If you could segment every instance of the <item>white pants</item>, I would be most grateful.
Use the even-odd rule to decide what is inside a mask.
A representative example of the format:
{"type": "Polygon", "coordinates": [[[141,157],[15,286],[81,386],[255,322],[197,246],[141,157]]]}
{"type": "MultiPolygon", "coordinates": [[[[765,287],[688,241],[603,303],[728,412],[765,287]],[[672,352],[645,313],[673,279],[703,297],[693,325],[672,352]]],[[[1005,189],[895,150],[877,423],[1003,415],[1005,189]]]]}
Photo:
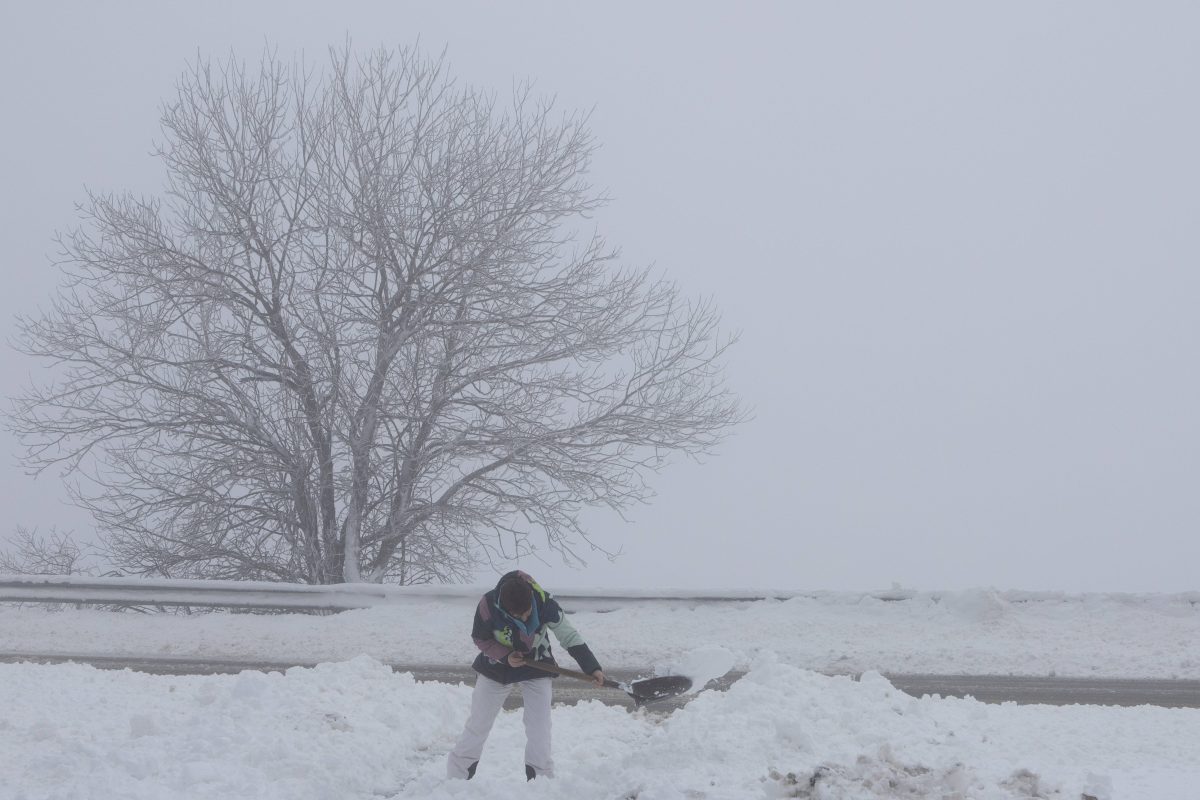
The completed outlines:
{"type": "MultiPolygon", "coordinates": [[[[469,767],[480,759],[486,741],[496,717],[514,685],[496,682],[481,674],[477,678],[473,693],[469,718],[459,739],[447,759],[447,775],[451,778],[467,779],[469,767]]],[[[551,711],[552,681],[549,677],[520,681],[523,698],[523,720],[526,733],[525,763],[534,769],[538,777],[554,775],[551,753],[551,711]]]]}

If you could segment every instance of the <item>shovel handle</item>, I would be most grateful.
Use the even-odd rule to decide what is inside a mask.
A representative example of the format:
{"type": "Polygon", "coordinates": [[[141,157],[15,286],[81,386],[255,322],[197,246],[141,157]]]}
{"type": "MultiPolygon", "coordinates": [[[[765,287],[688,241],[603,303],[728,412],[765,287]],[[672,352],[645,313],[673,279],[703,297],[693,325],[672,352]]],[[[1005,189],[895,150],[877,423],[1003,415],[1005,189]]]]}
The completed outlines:
{"type": "MultiPolygon", "coordinates": [[[[594,676],[579,671],[568,669],[546,662],[527,660],[524,665],[550,673],[571,677],[594,683],[595,679],[594,676]]],[[[605,678],[604,685],[609,688],[623,689],[623,687],[615,681],[605,678]]]]}

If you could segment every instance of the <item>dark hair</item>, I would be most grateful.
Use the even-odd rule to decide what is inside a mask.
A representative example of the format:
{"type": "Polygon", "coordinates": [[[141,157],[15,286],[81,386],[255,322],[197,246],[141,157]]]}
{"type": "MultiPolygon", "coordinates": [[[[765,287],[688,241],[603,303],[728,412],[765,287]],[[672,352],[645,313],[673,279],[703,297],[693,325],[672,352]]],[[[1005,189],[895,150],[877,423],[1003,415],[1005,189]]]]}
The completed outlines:
{"type": "Polygon", "coordinates": [[[503,609],[510,614],[521,615],[530,610],[532,605],[532,590],[529,583],[521,577],[515,577],[503,582],[500,588],[500,598],[503,609]]]}

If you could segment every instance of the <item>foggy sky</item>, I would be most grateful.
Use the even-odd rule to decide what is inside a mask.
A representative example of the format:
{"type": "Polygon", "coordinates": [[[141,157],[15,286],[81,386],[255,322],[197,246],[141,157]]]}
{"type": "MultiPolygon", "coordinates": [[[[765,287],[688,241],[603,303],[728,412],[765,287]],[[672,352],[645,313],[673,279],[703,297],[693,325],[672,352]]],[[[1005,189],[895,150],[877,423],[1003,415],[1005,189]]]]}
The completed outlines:
{"type": "MultiPolygon", "coordinates": [[[[163,173],[148,151],[159,136],[158,111],[188,59],[234,51],[255,62],[266,43],[319,60],[348,34],[358,46],[413,44],[446,54],[460,80],[502,92],[524,77],[568,107],[591,108],[600,149],[590,177],[614,198],[596,221],[630,265],[655,265],[691,295],[713,297],[742,339],[728,359],[728,381],[756,414],[704,465],[680,461],[657,478],[658,498],[625,523],[607,513],[592,514],[590,528],[599,545],[625,551],[613,564],[598,556],[582,573],[529,560],[522,565],[548,585],[808,588],[969,587],[1134,591],[1196,590],[1200,547],[1200,273],[1197,261],[1200,212],[1200,13],[1193,4],[1033,3],[972,4],[618,3],[231,3],[6,3],[0,12],[2,319],[10,339],[12,314],[47,305],[58,279],[48,264],[53,231],[70,226],[84,188],[156,192],[163,173]]],[[[5,523],[90,529],[52,473],[32,482],[16,465],[17,447],[3,434],[5,523]]],[[[8,348],[0,354],[0,388],[11,397],[39,367],[8,348]]]]}

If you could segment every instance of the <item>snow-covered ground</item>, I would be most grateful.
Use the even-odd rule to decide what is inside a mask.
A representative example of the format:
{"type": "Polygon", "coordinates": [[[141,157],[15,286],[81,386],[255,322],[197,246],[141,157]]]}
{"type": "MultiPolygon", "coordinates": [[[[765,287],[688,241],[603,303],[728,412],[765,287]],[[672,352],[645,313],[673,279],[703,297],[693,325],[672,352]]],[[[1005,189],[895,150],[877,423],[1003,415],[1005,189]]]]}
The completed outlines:
{"type": "Polygon", "coordinates": [[[195,799],[364,800],[377,797],[611,800],[794,798],[1032,798],[1192,800],[1200,787],[1200,712],[1154,708],[988,706],[971,700],[911,698],[874,673],[861,679],[822,676],[762,655],[728,692],[705,692],[669,716],[587,702],[554,710],[556,778],[526,784],[523,772],[523,733],[518,712],[502,713],[474,781],[445,780],[444,758],[465,719],[471,690],[466,686],[418,683],[365,656],[349,661],[268,674],[246,672],[236,676],[170,677],[98,670],[82,665],[0,665],[0,796],[14,800],[136,800],[195,799]]]}
{"type": "MultiPolygon", "coordinates": [[[[1018,595],[981,590],[918,595],[904,601],[883,601],[852,593],[828,593],[812,598],[736,603],[693,603],[674,601],[564,604],[605,666],[635,668],[659,667],[702,644],[719,644],[733,651],[738,669],[746,669],[760,652],[770,652],[791,665],[827,673],[848,674],[871,670],[890,673],[994,674],[1168,678],[1200,678],[1200,606],[1191,595],[1042,595],[1019,602],[1009,599],[1018,595]]],[[[392,605],[325,616],[233,614],[159,615],[81,611],[44,612],[36,608],[0,607],[0,653],[58,653],[127,656],[157,655],[310,663],[349,659],[364,654],[390,664],[467,664],[476,653],[468,635],[477,594],[438,598],[414,595],[392,605]]]]}
{"type": "Polygon", "coordinates": [[[691,662],[712,663],[703,653],[723,647],[748,675],[725,692],[704,691],[679,711],[633,713],[591,701],[554,710],[556,778],[525,784],[519,711],[501,714],[474,782],[446,782],[443,760],[466,717],[470,687],[416,682],[380,663],[465,664],[475,653],[468,637],[474,599],[414,597],[396,605],[333,615],[148,615],[11,607],[0,610],[0,652],[197,656],[330,663],[280,673],[175,677],[98,670],[82,665],[0,664],[0,800],[139,799],[365,800],[376,797],[611,800],[794,798],[1016,798],[1196,800],[1200,791],[1200,710],[985,705],[972,700],[909,697],[894,689],[877,671],[1200,677],[1200,610],[1185,596],[1045,596],[1029,603],[984,591],[922,595],[896,603],[843,594],[748,603],[580,603],[573,619],[607,666],[665,668],[691,662]],[[863,671],[861,680],[818,673],[863,671]]]}

